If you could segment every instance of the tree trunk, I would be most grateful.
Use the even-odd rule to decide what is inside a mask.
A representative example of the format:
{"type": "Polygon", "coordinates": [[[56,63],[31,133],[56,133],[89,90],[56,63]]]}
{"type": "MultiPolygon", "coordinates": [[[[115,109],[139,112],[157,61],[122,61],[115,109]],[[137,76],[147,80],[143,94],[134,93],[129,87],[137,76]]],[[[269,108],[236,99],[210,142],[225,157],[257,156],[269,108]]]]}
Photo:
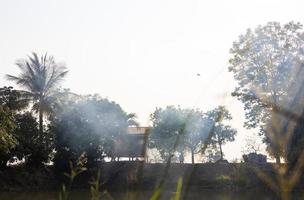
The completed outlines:
{"type": "Polygon", "coordinates": [[[220,135],[219,134],[217,135],[218,141],[220,152],[220,160],[223,160],[223,154],[222,147],[222,143],[220,135]]]}
{"type": "Polygon", "coordinates": [[[194,156],[194,151],[195,150],[191,149],[191,160],[193,165],[195,161],[194,156]]]}
{"type": "Polygon", "coordinates": [[[223,160],[223,154],[222,147],[222,143],[219,137],[218,139],[219,146],[220,152],[220,160],[223,160]]]}
{"type": "Polygon", "coordinates": [[[223,160],[223,154],[221,144],[219,145],[220,149],[220,160],[223,160]]]}
{"type": "Polygon", "coordinates": [[[40,107],[39,114],[39,129],[40,135],[42,138],[43,132],[43,115],[42,110],[40,107]]]}
{"type": "Polygon", "coordinates": [[[39,127],[40,137],[44,136],[43,135],[43,114],[42,103],[43,99],[41,94],[40,96],[39,101],[39,127]]]}

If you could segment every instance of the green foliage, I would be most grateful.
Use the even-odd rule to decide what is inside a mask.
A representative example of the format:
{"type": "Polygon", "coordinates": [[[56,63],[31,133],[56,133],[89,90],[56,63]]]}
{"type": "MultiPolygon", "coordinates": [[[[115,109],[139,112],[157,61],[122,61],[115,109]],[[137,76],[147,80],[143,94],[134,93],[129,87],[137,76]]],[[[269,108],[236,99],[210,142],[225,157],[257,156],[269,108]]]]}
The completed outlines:
{"type": "Polygon", "coordinates": [[[190,150],[193,156],[198,153],[205,140],[207,136],[208,131],[208,127],[204,118],[204,114],[200,110],[195,110],[176,108],[172,106],[169,106],[165,109],[158,108],[151,116],[151,119],[153,123],[153,128],[152,128],[149,140],[149,147],[158,149],[163,160],[167,160],[169,157],[172,149],[177,138],[180,137],[180,141],[176,150],[175,154],[178,152],[183,155],[185,152],[185,150],[190,150]]]}
{"type": "Polygon", "coordinates": [[[229,182],[231,180],[230,176],[224,175],[220,175],[215,178],[217,180],[215,181],[224,182],[229,182]]]}
{"type": "Polygon", "coordinates": [[[10,158],[12,154],[12,149],[16,146],[17,142],[16,138],[14,137],[13,132],[15,128],[15,125],[12,112],[7,108],[3,106],[0,105],[0,136],[1,134],[0,141],[0,167],[5,167],[7,162],[10,158]]]}
{"type": "Polygon", "coordinates": [[[119,138],[125,134],[130,121],[129,122],[130,116],[123,111],[119,105],[114,102],[111,102],[107,99],[103,99],[97,96],[88,96],[90,97],[85,97],[69,105],[64,111],[53,118],[50,126],[50,130],[55,136],[55,143],[56,153],[54,161],[56,166],[60,168],[67,164],[67,160],[73,161],[78,158],[81,153],[85,152],[88,160],[88,167],[91,167],[95,165],[97,160],[102,160],[104,156],[115,156],[115,143],[119,138]]]}
{"type": "Polygon", "coordinates": [[[303,83],[303,72],[301,63],[304,61],[304,53],[303,48],[304,40],[302,28],[301,24],[292,22],[282,25],[276,22],[270,22],[263,26],[258,26],[255,30],[248,29],[246,34],[240,36],[238,41],[234,42],[233,46],[230,51],[231,55],[229,71],[233,72],[235,78],[239,85],[232,94],[244,103],[246,121],[244,125],[247,128],[259,128],[259,133],[266,135],[265,142],[269,144],[268,151],[278,158],[284,154],[284,151],[278,140],[284,139],[280,136],[286,134],[287,124],[286,119],[273,112],[273,105],[277,106],[279,110],[283,107],[296,112],[301,111],[303,106],[302,104],[293,100],[300,93],[303,83]],[[276,139],[270,137],[270,135],[275,135],[276,139]],[[274,118],[279,121],[274,122],[274,118]]]}
{"type": "Polygon", "coordinates": [[[68,173],[64,173],[64,174],[68,179],[69,183],[67,188],[65,184],[62,185],[62,186],[61,190],[59,194],[59,200],[68,200],[69,198],[69,194],[71,190],[72,185],[76,177],[80,174],[87,170],[84,166],[85,166],[86,160],[85,153],[81,154],[74,165],[73,162],[69,161],[70,172],[68,173]]]}
{"type": "Polygon", "coordinates": [[[211,132],[210,138],[207,142],[213,146],[214,146],[218,145],[221,156],[220,158],[222,161],[223,157],[222,145],[226,143],[227,142],[231,142],[235,140],[235,136],[237,131],[234,129],[229,125],[225,125],[224,122],[231,121],[232,117],[228,110],[224,107],[220,106],[208,112],[207,113],[208,119],[213,126],[211,132]]]}
{"type": "Polygon", "coordinates": [[[153,127],[151,131],[149,145],[152,148],[156,148],[158,149],[163,160],[167,160],[169,158],[171,149],[173,148],[174,142],[176,140],[177,136],[182,134],[182,132],[184,125],[185,121],[185,117],[182,113],[182,111],[180,108],[176,108],[172,106],[168,107],[164,110],[160,108],[157,108],[153,114],[151,116],[151,120],[153,124],[153,127]]]}
{"type": "Polygon", "coordinates": [[[21,95],[23,94],[21,91],[15,90],[11,87],[4,87],[0,89],[0,136],[1,134],[0,141],[0,163],[1,167],[5,167],[8,160],[13,156],[13,151],[17,144],[18,146],[18,141],[15,134],[15,129],[17,128],[16,121],[15,117],[17,112],[25,108],[28,104],[28,100],[21,95]]]}
{"type": "Polygon", "coordinates": [[[16,146],[13,151],[14,156],[17,156],[21,161],[24,157],[27,165],[33,166],[37,166],[42,165],[43,162],[47,162],[49,160],[49,156],[53,149],[52,142],[53,138],[51,134],[45,133],[43,136],[39,134],[38,124],[35,117],[29,112],[21,114],[17,114],[15,117],[15,121],[16,127],[14,131],[14,135],[19,143],[16,146]]]}
{"type": "Polygon", "coordinates": [[[22,110],[28,106],[29,102],[29,100],[24,92],[19,90],[14,90],[13,87],[5,87],[7,86],[0,88],[0,105],[1,105],[5,107],[14,112],[22,110]]]}
{"type": "Polygon", "coordinates": [[[202,148],[206,143],[211,129],[211,125],[206,115],[206,114],[201,111],[197,110],[185,110],[186,120],[185,130],[185,134],[183,135],[181,140],[186,148],[186,150],[190,150],[192,163],[194,163],[194,155],[200,153],[202,148]]]}
{"type": "Polygon", "coordinates": [[[159,188],[159,187],[155,189],[150,199],[151,200],[158,200],[160,198],[162,190],[162,188],[159,188]]]}
{"type": "Polygon", "coordinates": [[[100,187],[100,171],[98,171],[97,176],[92,179],[93,180],[88,183],[92,186],[90,186],[91,200],[99,200],[101,196],[99,191],[100,187]]]}
{"type": "Polygon", "coordinates": [[[177,187],[176,192],[174,196],[173,198],[172,196],[172,200],[180,200],[181,198],[181,194],[183,185],[183,181],[182,177],[179,177],[177,184],[177,187]]]}
{"type": "Polygon", "coordinates": [[[178,151],[182,156],[186,151],[190,151],[192,157],[192,161],[194,164],[194,155],[201,152],[202,148],[209,144],[215,147],[217,143],[220,147],[222,153],[221,146],[227,142],[234,141],[236,130],[230,126],[223,123],[232,119],[231,115],[225,107],[221,106],[206,113],[198,110],[177,108],[170,106],[165,109],[158,108],[152,115],[151,118],[153,123],[153,127],[151,131],[149,145],[152,148],[158,149],[163,160],[167,160],[172,150],[175,141],[179,136],[179,143],[176,151],[171,153],[176,155],[178,151]]]}
{"type": "Polygon", "coordinates": [[[0,100],[1,112],[2,120],[1,118],[2,126],[1,124],[2,129],[3,141],[5,140],[6,150],[2,151],[2,155],[4,156],[2,164],[6,163],[8,159],[9,159],[15,156],[21,160],[22,160],[24,157],[28,165],[35,166],[41,165],[43,161],[44,162],[48,161],[49,155],[52,150],[51,142],[52,138],[47,132],[43,135],[39,135],[38,124],[35,117],[34,118],[30,112],[23,112],[27,107],[29,103],[29,99],[26,92],[18,90],[15,90],[11,87],[4,87],[0,89],[0,100]],[[4,134],[4,129],[6,131],[4,134]]]}
{"type": "Polygon", "coordinates": [[[213,145],[209,145],[206,149],[203,156],[203,162],[215,162],[221,159],[221,155],[216,144],[211,144],[213,145]]]}
{"type": "Polygon", "coordinates": [[[13,81],[25,89],[23,92],[23,96],[26,97],[34,102],[32,109],[38,113],[39,113],[39,129],[42,134],[43,130],[43,114],[52,112],[52,106],[55,100],[56,93],[56,89],[58,85],[66,75],[68,72],[63,64],[56,63],[53,57],[46,54],[39,58],[36,53],[32,53],[32,56],[29,56],[28,59],[22,59],[17,61],[16,64],[21,71],[20,75],[16,76],[11,75],[7,75],[7,79],[13,81]]]}
{"type": "MultiPolygon", "coordinates": [[[[173,200],[179,200],[181,199],[181,195],[183,187],[183,178],[181,177],[179,177],[177,183],[176,191],[174,196],[170,199],[173,200]]],[[[152,195],[149,200],[157,200],[161,198],[161,195],[163,191],[163,188],[162,187],[158,187],[153,191],[152,195]]]]}

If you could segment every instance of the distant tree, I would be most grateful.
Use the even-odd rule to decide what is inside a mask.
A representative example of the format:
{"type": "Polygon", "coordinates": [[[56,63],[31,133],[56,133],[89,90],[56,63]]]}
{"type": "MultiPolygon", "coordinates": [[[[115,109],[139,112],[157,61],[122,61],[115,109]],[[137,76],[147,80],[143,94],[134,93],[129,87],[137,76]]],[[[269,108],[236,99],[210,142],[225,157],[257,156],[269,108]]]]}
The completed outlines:
{"type": "Polygon", "coordinates": [[[211,145],[207,147],[204,153],[203,158],[203,162],[215,162],[221,159],[221,154],[219,150],[218,149],[217,145],[211,145]]]}
{"type": "MultiPolygon", "coordinates": [[[[293,100],[303,85],[303,71],[301,65],[304,60],[304,52],[303,48],[304,42],[304,37],[301,24],[292,22],[282,25],[276,22],[270,22],[263,26],[259,26],[254,30],[248,29],[246,34],[240,36],[238,41],[234,43],[230,51],[231,55],[229,71],[233,72],[234,76],[238,83],[238,86],[232,94],[244,103],[246,121],[244,125],[247,128],[259,128],[259,133],[265,136],[265,141],[268,145],[269,152],[276,158],[278,164],[284,152],[280,141],[286,140],[282,137],[286,134],[288,119],[283,119],[274,112],[273,105],[290,109],[295,102],[293,100]],[[280,118],[281,123],[274,123],[273,117],[280,118]]],[[[295,112],[299,109],[293,109],[295,112]]]]}
{"type": "Polygon", "coordinates": [[[45,113],[50,113],[52,109],[51,106],[51,102],[54,101],[55,92],[58,85],[66,75],[68,72],[63,64],[56,63],[53,57],[46,54],[39,58],[36,53],[32,53],[32,56],[29,56],[28,59],[24,59],[17,61],[16,65],[18,66],[21,71],[20,75],[16,76],[10,75],[6,75],[7,79],[13,81],[20,86],[25,89],[23,93],[26,97],[31,99],[33,102],[33,110],[39,114],[39,130],[41,135],[43,135],[43,119],[45,113]]]}
{"type": "Polygon", "coordinates": [[[185,132],[185,133],[182,138],[185,148],[189,150],[191,155],[191,162],[195,164],[195,155],[201,152],[202,149],[204,145],[211,130],[210,121],[206,119],[205,113],[202,112],[198,110],[186,110],[184,111],[187,117],[186,121],[185,132]]]}
{"type": "Polygon", "coordinates": [[[149,144],[151,148],[155,148],[159,151],[161,156],[163,160],[167,160],[170,156],[177,155],[182,163],[184,159],[185,150],[189,150],[191,154],[191,160],[193,164],[195,162],[194,155],[199,153],[204,142],[208,134],[208,127],[204,118],[204,114],[198,110],[184,109],[178,108],[171,106],[169,106],[164,109],[158,108],[155,111],[151,116],[152,121],[153,125],[150,136],[150,140],[149,144]],[[174,149],[175,140],[179,140],[178,146],[174,149]]]}
{"type": "Polygon", "coordinates": [[[254,153],[259,153],[257,152],[261,151],[261,145],[262,145],[260,141],[257,139],[259,139],[257,135],[249,135],[249,136],[245,138],[245,146],[243,150],[244,155],[245,154],[254,153]]]}
{"type": "Polygon", "coordinates": [[[222,147],[226,142],[231,142],[235,140],[235,136],[237,131],[234,129],[229,125],[225,125],[224,122],[232,119],[232,117],[228,110],[223,106],[220,106],[208,112],[207,113],[208,119],[211,121],[209,122],[215,125],[212,129],[211,137],[208,143],[214,145],[218,145],[220,154],[220,160],[223,160],[223,156],[224,156],[223,152],[222,147]]]}
{"type": "MultiPolygon", "coordinates": [[[[174,145],[177,139],[181,137],[184,132],[185,122],[185,115],[183,115],[181,108],[176,108],[172,106],[168,106],[166,109],[157,108],[151,116],[151,120],[153,124],[152,127],[149,140],[149,144],[150,148],[156,148],[159,152],[162,159],[166,161],[172,156],[177,153],[177,148],[174,149],[174,145]]],[[[178,146],[182,149],[184,148],[183,143],[179,142],[178,146]]]]}
{"type": "Polygon", "coordinates": [[[115,143],[120,136],[126,134],[127,127],[130,125],[130,115],[124,112],[120,106],[114,102],[95,96],[90,96],[88,97],[83,97],[82,99],[71,104],[61,113],[53,118],[50,126],[50,130],[55,136],[55,146],[56,152],[54,162],[55,162],[55,166],[61,168],[68,165],[67,164],[69,160],[74,161],[83,153],[85,153],[87,157],[87,163],[89,167],[96,165],[96,161],[104,158],[104,156],[115,156],[115,143]]]}

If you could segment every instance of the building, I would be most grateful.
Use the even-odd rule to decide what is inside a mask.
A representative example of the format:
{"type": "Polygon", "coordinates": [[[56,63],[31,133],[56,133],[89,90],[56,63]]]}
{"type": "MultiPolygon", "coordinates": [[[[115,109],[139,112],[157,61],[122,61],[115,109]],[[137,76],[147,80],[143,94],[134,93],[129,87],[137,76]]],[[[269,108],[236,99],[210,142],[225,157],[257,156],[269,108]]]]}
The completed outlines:
{"type": "Polygon", "coordinates": [[[135,160],[140,158],[144,158],[145,148],[146,150],[146,144],[145,140],[149,139],[146,137],[148,133],[149,127],[128,127],[126,134],[122,136],[116,141],[115,146],[115,157],[120,158],[129,158],[129,160],[135,160]]]}

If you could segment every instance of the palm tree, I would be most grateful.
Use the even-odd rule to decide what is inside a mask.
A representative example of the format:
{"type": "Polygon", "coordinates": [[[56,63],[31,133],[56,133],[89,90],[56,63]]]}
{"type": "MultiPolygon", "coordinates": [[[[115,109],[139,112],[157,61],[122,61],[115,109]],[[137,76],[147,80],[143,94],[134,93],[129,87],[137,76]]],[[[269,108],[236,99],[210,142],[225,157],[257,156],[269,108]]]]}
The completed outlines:
{"type": "Polygon", "coordinates": [[[33,105],[32,109],[39,114],[39,129],[42,137],[43,131],[43,122],[44,114],[50,113],[51,109],[51,103],[54,99],[56,95],[56,90],[59,83],[61,82],[68,72],[63,64],[57,64],[52,56],[43,55],[39,58],[37,54],[33,52],[32,56],[28,56],[28,59],[23,59],[16,62],[16,66],[17,65],[21,71],[20,75],[16,76],[6,75],[6,79],[14,81],[18,85],[24,88],[24,94],[33,101],[33,105]]]}

